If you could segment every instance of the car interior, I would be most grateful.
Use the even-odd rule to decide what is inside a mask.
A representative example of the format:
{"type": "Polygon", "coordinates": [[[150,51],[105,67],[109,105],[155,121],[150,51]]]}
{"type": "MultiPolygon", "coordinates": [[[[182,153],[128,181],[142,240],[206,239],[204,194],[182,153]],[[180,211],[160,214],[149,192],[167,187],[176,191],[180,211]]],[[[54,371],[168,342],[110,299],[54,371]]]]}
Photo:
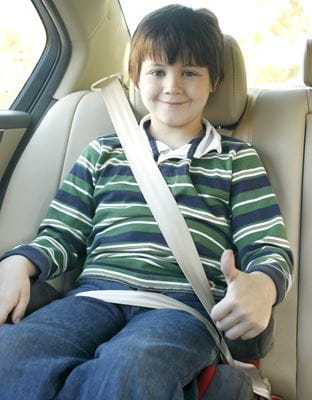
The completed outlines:
{"type": "MultiPolygon", "coordinates": [[[[239,46],[233,36],[225,35],[225,79],[210,98],[204,115],[221,133],[245,140],[252,144],[260,154],[278,198],[295,258],[295,272],[293,285],[285,301],[275,308],[276,331],[273,349],[265,359],[261,361],[260,369],[262,376],[268,378],[272,386],[272,392],[286,400],[307,400],[311,398],[312,386],[309,368],[312,357],[312,341],[310,333],[312,318],[309,308],[312,303],[312,273],[309,263],[312,257],[310,239],[312,241],[311,212],[312,191],[310,183],[312,173],[312,40],[307,41],[306,50],[302,57],[304,68],[304,86],[295,88],[271,89],[247,89],[246,73],[243,56],[239,46]]],[[[1,182],[0,237],[0,254],[17,244],[29,241],[33,238],[54,194],[82,149],[94,138],[110,133],[114,129],[100,94],[90,91],[90,85],[96,80],[116,72],[122,72],[128,89],[127,94],[138,121],[146,114],[137,89],[127,80],[127,58],[130,36],[118,0],[94,0],[92,8],[84,0],[54,0],[53,4],[66,27],[71,45],[71,54],[67,67],[53,96],[53,104],[45,113],[35,127],[23,150],[18,150],[31,119],[25,112],[19,115],[17,110],[0,115],[0,176],[7,178],[1,182]]],[[[65,278],[57,278],[50,283],[63,293],[70,288],[77,272],[67,273],[65,278]]]]}

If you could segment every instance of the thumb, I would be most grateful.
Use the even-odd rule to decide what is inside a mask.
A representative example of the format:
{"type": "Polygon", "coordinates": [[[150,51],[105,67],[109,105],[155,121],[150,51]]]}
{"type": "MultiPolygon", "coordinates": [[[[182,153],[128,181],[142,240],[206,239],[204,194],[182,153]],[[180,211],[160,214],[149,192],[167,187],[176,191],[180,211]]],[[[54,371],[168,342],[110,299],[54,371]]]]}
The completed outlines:
{"type": "Polygon", "coordinates": [[[227,283],[228,284],[235,280],[239,274],[239,270],[236,269],[235,262],[235,258],[232,250],[225,250],[222,255],[221,258],[221,269],[227,283]]]}

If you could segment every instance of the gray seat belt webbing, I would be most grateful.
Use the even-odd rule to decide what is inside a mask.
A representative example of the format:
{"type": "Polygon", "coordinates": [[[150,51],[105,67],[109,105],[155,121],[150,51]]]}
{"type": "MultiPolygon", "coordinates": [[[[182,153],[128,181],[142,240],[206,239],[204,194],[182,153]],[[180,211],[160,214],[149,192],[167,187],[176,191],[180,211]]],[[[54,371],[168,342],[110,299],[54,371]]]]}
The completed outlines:
{"type": "MultiPolygon", "coordinates": [[[[209,314],[213,305],[214,301],[209,282],[202,266],[198,253],[191,235],[179,208],[156,164],[151,154],[146,135],[140,129],[119,81],[114,79],[100,89],[96,88],[98,84],[115,76],[112,76],[101,80],[92,85],[92,90],[96,91],[101,90],[108,111],[132,170],[143,195],[153,214],[167,243],[184,274],[190,283],[194,291],[209,314]]],[[[192,314],[204,322],[220,350],[225,362],[243,369],[252,379],[254,392],[267,399],[271,399],[270,392],[260,376],[258,370],[253,366],[248,365],[233,360],[225,341],[213,323],[198,312],[182,303],[161,294],[138,291],[133,292],[125,291],[95,291],[81,293],[77,295],[92,297],[113,303],[137,305],[145,307],[160,308],[171,308],[183,310],[192,314]]]]}

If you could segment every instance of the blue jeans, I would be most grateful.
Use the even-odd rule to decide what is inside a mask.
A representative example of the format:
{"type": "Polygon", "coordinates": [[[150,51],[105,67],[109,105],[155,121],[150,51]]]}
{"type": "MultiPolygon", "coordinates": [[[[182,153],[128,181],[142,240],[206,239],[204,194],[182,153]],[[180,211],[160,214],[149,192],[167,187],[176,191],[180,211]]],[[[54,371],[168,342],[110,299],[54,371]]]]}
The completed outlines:
{"type": "MultiPolygon", "coordinates": [[[[17,325],[4,325],[0,327],[0,400],[47,400],[51,399],[66,400],[166,400],[197,399],[196,377],[203,368],[218,361],[219,355],[214,343],[202,322],[187,313],[177,310],[154,310],[143,308],[110,304],[90,298],[73,296],[78,292],[87,290],[122,289],[133,290],[125,285],[106,281],[86,279],[64,298],[56,301],[31,314],[17,325]]],[[[195,296],[191,294],[168,293],[169,295],[203,312],[202,307],[195,296]]]]}

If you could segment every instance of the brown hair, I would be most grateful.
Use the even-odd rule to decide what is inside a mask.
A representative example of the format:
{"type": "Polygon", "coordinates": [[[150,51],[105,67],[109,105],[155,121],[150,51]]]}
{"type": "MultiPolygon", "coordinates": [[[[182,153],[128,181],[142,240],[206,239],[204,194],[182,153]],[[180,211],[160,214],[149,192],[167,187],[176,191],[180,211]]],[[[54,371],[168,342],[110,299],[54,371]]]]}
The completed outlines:
{"type": "Polygon", "coordinates": [[[191,8],[179,5],[169,5],[150,13],[141,21],[136,29],[132,38],[129,63],[129,76],[137,86],[138,85],[142,64],[144,60],[151,59],[157,62],[164,62],[171,65],[180,59],[183,63],[190,64],[195,63],[200,66],[207,66],[212,84],[214,89],[219,81],[223,80],[223,36],[216,17],[212,12],[206,9],[201,9],[195,10],[191,8]]]}

